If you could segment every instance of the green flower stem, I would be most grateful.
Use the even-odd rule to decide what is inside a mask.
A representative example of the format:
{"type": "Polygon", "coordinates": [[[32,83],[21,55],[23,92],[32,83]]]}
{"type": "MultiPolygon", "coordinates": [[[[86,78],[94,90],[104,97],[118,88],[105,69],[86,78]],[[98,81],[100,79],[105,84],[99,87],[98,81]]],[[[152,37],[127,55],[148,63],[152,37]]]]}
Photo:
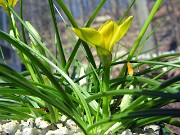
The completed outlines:
{"type": "MultiPolygon", "coordinates": [[[[132,58],[137,49],[138,48],[141,41],[148,27],[152,21],[153,18],[158,9],[163,1],[164,0],[157,0],[152,10],[151,11],[151,12],[146,21],[143,27],[142,28],[142,29],[139,34],[137,39],[134,44],[128,56],[127,61],[130,61],[132,58]]],[[[120,76],[122,77],[126,70],[126,66],[127,68],[126,64],[125,64],[122,69],[119,75],[120,76]]]]}
{"type": "MultiPolygon", "coordinates": [[[[106,65],[103,69],[104,71],[102,83],[102,91],[105,92],[109,91],[109,85],[110,71],[110,67],[106,67],[106,65]]],[[[110,113],[109,101],[109,97],[108,96],[104,96],[106,97],[103,97],[102,107],[103,113],[103,118],[105,118],[109,117],[110,113]]]]}
{"type": "MultiPolygon", "coordinates": [[[[110,79],[110,65],[106,64],[108,65],[104,65],[103,67],[104,75],[103,73],[102,84],[102,92],[105,93],[109,91],[110,89],[109,85],[110,79]]],[[[102,99],[102,105],[103,119],[105,119],[109,117],[111,113],[110,112],[110,105],[109,107],[110,100],[110,96],[104,96],[102,99]]],[[[100,135],[104,135],[104,134],[106,130],[104,130],[104,126],[103,128],[99,134],[100,135]]]]}
{"type": "MultiPolygon", "coordinates": [[[[102,79],[102,87],[101,91],[104,92],[106,92],[110,90],[109,84],[110,82],[110,69],[112,58],[112,57],[111,53],[106,51],[103,49],[99,47],[96,48],[98,56],[99,57],[103,67],[103,71],[104,73],[102,79]]],[[[103,119],[109,117],[110,115],[109,98],[110,100],[109,96],[104,96],[106,97],[103,97],[102,107],[103,113],[103,119]]]]}

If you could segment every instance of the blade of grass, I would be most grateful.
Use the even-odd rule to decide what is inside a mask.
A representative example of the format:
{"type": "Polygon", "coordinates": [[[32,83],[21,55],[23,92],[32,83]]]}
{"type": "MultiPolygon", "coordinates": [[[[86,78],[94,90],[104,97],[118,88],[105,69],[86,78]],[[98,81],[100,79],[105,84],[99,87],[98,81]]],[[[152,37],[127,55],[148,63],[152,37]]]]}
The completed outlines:
{"type": "MultiPolygon", "coordinates": [[[[23,40],[25,44],[27,44],[26,35],[25,34],[24,27],[21,22],[21,28],[23,40]]],[[[23,0],[20,0],[20,17],[23,21],[23,0]]]]}
{"type": "Polygon", "coordinates": [[[57,23],[54,10],[53,4],[52,0],[48,0],[51,13],[53,24],[55,33],[56,39],[57,44],[56,45],[58,49],[60,57],[61,62],[63,69],[65,67],[66,63],[65,57],[63,49],[61,42],[60,35],[58,31],[57,23]]]}
{"type": "MultiPolygon", "coordinates": [[[[130,61],[135,53],[145,33],[155,14],[163,1],[164,0],[157,0],[150,13],[146,21],[139,34],[134,44],[133,45],[132,49],[131,49],[127,59],[127,61],[130,61]]],[[[122,77],[126,70],[126,64],[125,64],[122,69],[119,75],[121,77],[122,77]]]]}
{"type": "Polygon", "coordinates": [[[6,61],[4,55],[4,53],[1,46],[0,47],[0,53],[2,57],[4,63],[6,66],[6,61]]]}
{"type": "Polygon", "coordinates": [[[124,95],[126,94],[139,95],[137,96],[142,95],[144,95],[152,97],[161,97],[169,99],[175,99],[179,101],[180,101],[180,93],[174,93],[174,94],[162,92],[158,92],[154,90],[150,90],[142,89],[143,90],[135,89],[131,90],[127,89],[123,89],[119,90],[114,90],[106,92],[99,92],[96,94],[94,94],[86,98],[86,101],[89,102],[90,102],[96,99],[108,96],[124,95]]]}
{"type": "Polygon", "coordinates": [[[23,25],[28,31],[37,42],[49,55],[56,63],[61,69],[61,65],[49,50],[47,47],[46,49],[46,47],[36,36],[27,26],[25,23],[13,9],[9,6],[8,6],[11,11],[23,25]]]}
{"type": "Polygon", "coordinates": [[[39,91],[32,85],[26,80],[23,78],[17,73],[6,66],[0,64],[1,69],[0,71],[0,75],[4,78],[12,82],[16,83],[16,85],[25,89],[32,93],[33,95],[38,97],[50,104],[56,107],[63,113],[69,117],[74,121],[75,121],[78,126],[86,133],[86,131],[84,129],[84,122],[80,119],[78,114],[75,109],[71,108],[74,106],[70,106],[69,108],[69,102],[67,103],[65,100],[64,103],[67,105],[63,105],[63,102],[59,102],[58,103],[58,99],[53,97],[52,99],[50,95],[47,95],[39,91]],[[62,107],[65,106],[67,107],[62,107]],[[67,108],[68,106],[68,109],[65,108],[67,108]]]}
{"type": "MultiPolygon", "coordinates": [[[[167,19],[168,18],[163,18],[165,19],[161,19],[161,20],[149,34],[145,37],[144,41],[142,41],[142,43],[138,52],[136,55],[135,57],[137,57],[134,59],[138,60],[137,59],[139,55],[142,51],[142,50],[144,47],[146,42],[156,31],[167,19]]],[[[153,48],[153,50],[155,49],[157,48],[153,48]]]]}
{"type": "Polygon", "coordinates": [[[180,109],[153,109],[155,110],[151,109],[151,110],[139,111],[128,113],[124,113],[113,115],[111,117],[104,119],[103,119],[99,121],[93,125],[86,128],[88,129],[86,129],[87,131],[91,130],[96,127],[106,123],[113,122],[117,122],[121,120],[130,119],[141,117],[139,118],[145,118],[155,116],[163,116],[167,118],[167,116],[178,117],[180,116],[180,112],[179,114],[180,109]]]}
{"type": "MultiPolygon", "coordinates": [[[[71,79],[59,68],[48,59],[40,54],[39,54],[28,46],[20,41],[16,40],[15,38],[11,37],[5,33],[1,31],[0,32],[0,36],[5,40],[9,42],[15,46],[17,48],[23,51],[29,58],[30,59],[40,68],[49,79],[52,83],[63,96],[64,100],[64,101],[69,108],[70,109],[71,109],[73,113],[74,111],[74,115],[76,115],[76,119],[70,115],[70,117],[68,113],[67,115],[75,121],[82,129],[86,134],[86,132],[83,126],[84,126],[84,122],[80,119],[77,112],[76,113],[76,108],[74,106],[72,102],[68,97],[61,87],[57,81],[41,62],[38,59],[39,57],[44,60],[52,66],[71,84],[74,89],[75,90],[79,90],[71,79]],[[39,56],[38,58],[31,54],[27,49],[31,50],[32,52],[38,56],[39,56]]],[[[40,97],[47,102],[48,97],[44,95],[44,96],[40,97]]],[[[55,104],[54,106],[60,106],[55,102],[53,100],[52,98],[51,102],[55,104]]],[[[78,93],[80,97],[81,94],[82,93],[78,93]]],[[[61,109],[59,109],[63,112],[65,111],[61,109]]],[[[83,99],[82,96],[81,99],[83,99]]],[[[84,104],[86,104],[85,101],[84,104]]],[[[89,110],[87,109],[86,109],[87,111],[89,110]]],[[[69,112],[64,112],[67,113],[69,112]]],[[[35,95],[37,95],[36,93],[35,95]]],[[[48,102],[49,104],[49,101],[48,102]]]]}
{"type": "Polygon", "coordinates": [[[124,19],[125,17],[125,15],[126,17],[132,7],[136,1],[137,0],[132,0],[131,4],[129,6],[124,13],[118,22],[118,25],[120,25],[124,19]]]}
{"type": "Polygon", "coordinates": [[[19,118],[23,119],[27,118],[31,118],[32,116],[27,114],[20,111],[18,111],[14,109],[0,105],[1,110],[3,110],[7,112],[12,112],[18,116],[19,118]]]}

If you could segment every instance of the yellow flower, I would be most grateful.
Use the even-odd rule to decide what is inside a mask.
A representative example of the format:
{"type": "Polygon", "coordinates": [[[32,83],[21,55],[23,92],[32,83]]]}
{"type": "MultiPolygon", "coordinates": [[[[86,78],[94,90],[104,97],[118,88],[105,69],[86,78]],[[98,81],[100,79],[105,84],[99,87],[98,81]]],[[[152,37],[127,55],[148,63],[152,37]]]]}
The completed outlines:
{"type": "MultiPolygon", "coordinates": [[[[14,7],[18,1],[19,0],[7,0],[7,1],[9,5],[9,6],[14,7]]],[[[0,0],[0,6],[2,6],[3,7],[6,12],[7,10],[7,3],[6,5],[5,0],[0,0]]]]}
{"type": "Polygon", "coordinates": [[[128,74],[131,76],[133,76],[134,72],[133,68],[131,66],[130,62],[127,62],[128,74]]]}
{"type": "Polygon", "coordinates": [[[110,20],[106,22],[97,30],[96,30],[92,28],[80,28],[82,27],[76,28],[72,28],[76,35],[84,41],[88,43],[92,46],[98,48],[100,47],[101,49],[106,51],[110,53],[111,53],[112,50],[115,43],[119,40],[125,35],[131,24],[133,17],[131,16],[127,18],[122,24],[118,26],[117,23],[111,20],[110,20]]]}

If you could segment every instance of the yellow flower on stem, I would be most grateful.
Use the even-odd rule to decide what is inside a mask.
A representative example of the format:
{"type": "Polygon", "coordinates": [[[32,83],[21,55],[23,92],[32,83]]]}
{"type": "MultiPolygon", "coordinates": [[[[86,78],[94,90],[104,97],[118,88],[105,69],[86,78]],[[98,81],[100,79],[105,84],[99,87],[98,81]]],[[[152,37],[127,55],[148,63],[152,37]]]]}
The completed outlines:
{"type": "MultiPolygon", "coordinates": [[[[19,0],[7,0],[7,1],[9,5],[9,6],[14,7],[18,1],[19,0]]],[[[7,5],[5,1],[6,0],[0,0],[0,6],[2,6],[3,7],[6,12],[7,10],[7,5]]]]}
{"type": "Polygon", "coordinates": [[[100,48],[106,52],[107,52],[111,53],[113,48],[114,44],[124,36],[129,28],[131,24],[133,17],[131,16],[127,18],[122,24],[118,26],[119,25],[115,22],[111,20],[110,20],[106,22],[97,30],[96,30],[92,28],[80,28],[82,27],[76,28],[72,28],[76,35],[84,41],[88,43],[92,46],[98,48],[100,48]]]}
{"type": "MultiPolygon", "coordinates": [[[[82,28],[80,27],[76,28],[72,28],[72,29],[78,37],[89,44],[93,47],[96,47],[97,53],[99,57],[102,64],[104,73],[102,77],[102,91],[105,92],[109,91],[110,89],[110,84],[109,86],[110,78],[110,67],[112,59],[112,57],[111,53],[113,49],[115,43],[119,40],[125,35],[131,24],[133,17],[131,16],[129,16],[121,25],[117,26],[119,25],[115,22],[111,20],[110,20],[104,23],[98,30],[91,28],[82,28]]],[[[109,107],[111,97],[103,97],[102,103],[103,117],[104,118],[105,118],[109,117],[111,113],[110,110],[110,105],[109,107]]]]}

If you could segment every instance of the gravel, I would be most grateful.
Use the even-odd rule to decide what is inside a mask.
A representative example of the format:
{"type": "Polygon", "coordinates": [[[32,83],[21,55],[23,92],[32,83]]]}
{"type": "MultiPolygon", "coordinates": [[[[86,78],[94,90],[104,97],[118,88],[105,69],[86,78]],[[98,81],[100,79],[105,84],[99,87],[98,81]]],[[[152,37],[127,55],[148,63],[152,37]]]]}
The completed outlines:
{"type": "MultiPolygon", "coordinates": [[[[36,118],[35,120],[31,118],[26,121],[20,120],[22,121],[10,120],[0,120],[0,135],[84,135],[82,131],[76,125],[72,120],[66,120],[66,116],[62,116],[61,121],[60,123],[56,124],[51,124],[41,118],[36,118]]],[[[128,129],[122,133],[117,133],[117,135],[159,135],[159,133],[160,127],[157,125],[149,125],[145,127],[143,128],[145,129],[138,128],[132,132],[130,129],[128,129]]],[[[110,133],[107,135],[111,135],[110,133]]]]}
{"type": "MultiPolygon", "coordinates": [[[[0,123],[0,135],[83,135],[83,133],[76,125],[72,120],[62,121],[60,122],[62,123],[55,124],[51,124],[39,117],[34,120],[31,118],[26,121],[20,120],[22,121],[10,120],[1,120],[0,123]],[[64,124],[64,125],[62,124],[63,122],[64,124]]],[[[66,119],[64,115],[62,118],[62,119],[66,119]]]]}

